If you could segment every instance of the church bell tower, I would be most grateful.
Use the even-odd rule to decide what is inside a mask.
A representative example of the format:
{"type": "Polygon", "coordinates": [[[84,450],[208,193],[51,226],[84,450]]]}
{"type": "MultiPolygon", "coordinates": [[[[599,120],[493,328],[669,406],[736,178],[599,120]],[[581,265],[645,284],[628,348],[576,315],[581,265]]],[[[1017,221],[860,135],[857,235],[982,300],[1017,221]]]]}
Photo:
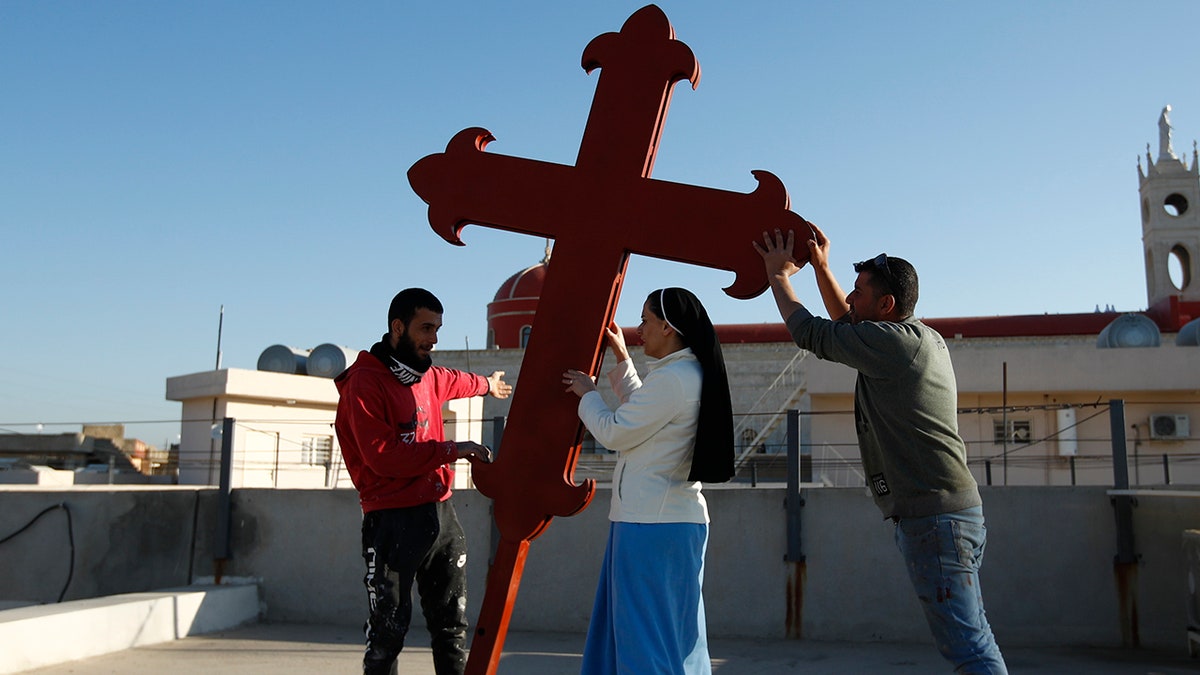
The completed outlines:
{"type": "Polygon", "coordinates": [[[1152,310],[1163,305],[1200,302],[1200,175],[1195,144],[1190,169],[1185,160],[1178,157],[1173,149],[1169,116],[1170,105],[1164,107],[1159,119],[1159,148],[1157,160],[1152,158],[1149,143],[1147,147],[1145,172],[1139,157],[1138,165],[1143,247],[1147,285],[1148,307],[1152,310]]]}

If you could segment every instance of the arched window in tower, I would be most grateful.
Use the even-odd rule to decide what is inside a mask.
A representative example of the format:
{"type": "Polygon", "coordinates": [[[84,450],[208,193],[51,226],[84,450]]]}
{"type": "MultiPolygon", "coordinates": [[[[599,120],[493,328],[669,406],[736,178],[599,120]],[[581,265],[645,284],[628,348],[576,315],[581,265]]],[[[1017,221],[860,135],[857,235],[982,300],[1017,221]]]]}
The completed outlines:
{"type": "Polygon", "coordinates": [[[1182,291],[1188,289],[1191,283],[1191,257],[1186,247],[1181,244],[1176,244],[1170,251],[1167,262],[1169,279],[1176,289],[1182,291]]]}
{"type": "Polygon", "coordinates": [[[493,328],[489,328],[487,332],[487,349],[496,349],[495,335],[495,331],[493,328]]]}
{"type": "Polygon", "coordinates": [[[1172,193],[1164,199],[1163,207],[1167,214],[1174,217],[1178,217],[1184,215],[1187,211],[1189,206],[1186,198],[1182,195],[1178,193],[1172,193]]]}
{"type": "Polygon", "coordinates": [[[527,347],[528,342],[531,332],[531,325],[523,325],[520,331],[520,347],[523,348],[527,347]]]}

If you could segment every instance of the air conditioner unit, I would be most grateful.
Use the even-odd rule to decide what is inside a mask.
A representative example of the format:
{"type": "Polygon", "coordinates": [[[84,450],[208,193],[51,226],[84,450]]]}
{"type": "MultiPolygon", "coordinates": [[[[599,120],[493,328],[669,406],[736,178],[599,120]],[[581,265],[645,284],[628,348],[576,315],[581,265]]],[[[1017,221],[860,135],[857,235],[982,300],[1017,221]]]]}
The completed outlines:
{"type": "Polygon", "coordinates": [[[1150,418],[1150,439],[1165,440],[1174,440],[1185,439],[1190,436],[1189,419],[1187,415],[1169,414],[1152,414],[1150,418]]]}

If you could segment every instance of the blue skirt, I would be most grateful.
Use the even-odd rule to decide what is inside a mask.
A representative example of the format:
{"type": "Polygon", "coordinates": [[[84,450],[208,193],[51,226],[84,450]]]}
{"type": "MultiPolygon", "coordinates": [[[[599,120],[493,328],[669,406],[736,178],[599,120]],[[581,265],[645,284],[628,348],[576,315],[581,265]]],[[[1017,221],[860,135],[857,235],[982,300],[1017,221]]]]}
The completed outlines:
{"type": "Polygon", "coordinates": [[[613,522],[610,529],[582,661],[582,675],[707,675],[711,672],[702,591],[708,528],[706,524],[682,523],[649,524],[613,522]]]}

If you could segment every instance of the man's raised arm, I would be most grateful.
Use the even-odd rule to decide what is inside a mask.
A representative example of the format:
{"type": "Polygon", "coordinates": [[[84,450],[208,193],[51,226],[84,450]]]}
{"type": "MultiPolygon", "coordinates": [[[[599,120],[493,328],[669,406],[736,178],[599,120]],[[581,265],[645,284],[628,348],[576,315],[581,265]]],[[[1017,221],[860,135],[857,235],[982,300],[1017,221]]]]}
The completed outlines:
{"type": "Polygon", "coordinates": [[[794,231],[789,231],[785,238],[781,230],[775,229],[773,236],[767,232],[763,232],[763,243],[752,242],[753,246],[763,259],[767,277],[783,321],[786,321],[791,314],[803,307],[790,282],[790,277],[800,270],[792,254],[794,242],[794,231]]]}
{"type": "Polygon", "coordinates": [[[810,262],[813,268],[816,282],[825,307],[831,320],[837,320],[846,314],[850,309],[846,299],[847,295],[840,286],[829,267],[828,260],[830,241],[823,231],[814,224],[810,224],[814,236],[806,242],[810,252],[810,262]]]}

